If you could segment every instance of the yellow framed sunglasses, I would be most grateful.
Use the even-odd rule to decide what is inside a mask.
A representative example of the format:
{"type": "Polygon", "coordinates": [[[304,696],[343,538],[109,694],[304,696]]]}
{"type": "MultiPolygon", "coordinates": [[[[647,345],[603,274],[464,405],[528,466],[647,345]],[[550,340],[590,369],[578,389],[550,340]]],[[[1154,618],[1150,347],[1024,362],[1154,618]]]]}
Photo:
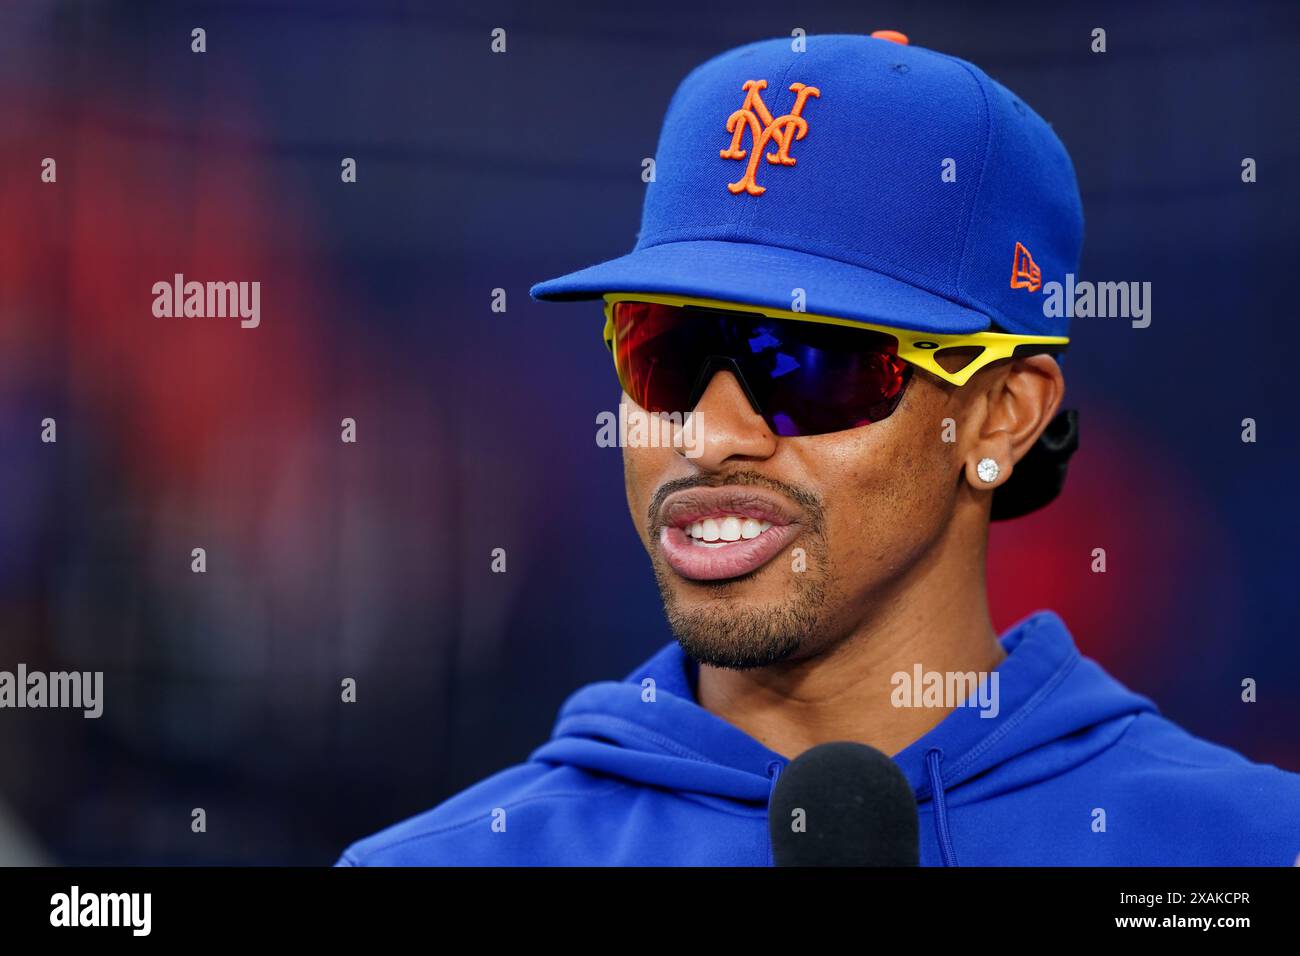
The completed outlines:
{"type": "Polygon", "coordinates": [[[630,397],[649,412],[687,412],[693,409],[716,371],[732,371],[756,412],[762,415],[777,434],[795,436],[827,433],[882,420],[895,410],[915,367],[959,388],[992,362],[1034,352],[1056,352],[1068,346],[1068,337],[1032,336],[998,332],[949,334],[908,330],[884,325],[712,299],[663,294],[622,292],[605,294],[603,340],[612,353],[619,381],[630,397]]]}
{"type": "Polygon", "coordinates": [[[1035,336],[996,332],[948,334],[901,329],[896,327],[711,299],[658,294],[609,293],[603,296],[605,320],[603,336],[606,346],[613,350],[614,326],[614,306],[620,302],[640,302],[663,305],[735,312],[774,319],[816,323],[877,332],[892,336],[897,340],[897,353],[900,358],[956,386],[963,386],[979,370],[996,361],[1028,353],[1027,346],[1036,351],[1063,350],[1069,343],[1069,337],[1035,336]],[[937,361],[938,355],[948,356],[953,349],[961,350],[960,358],[970,357],[955,371],[950,371],[937,361]]]}

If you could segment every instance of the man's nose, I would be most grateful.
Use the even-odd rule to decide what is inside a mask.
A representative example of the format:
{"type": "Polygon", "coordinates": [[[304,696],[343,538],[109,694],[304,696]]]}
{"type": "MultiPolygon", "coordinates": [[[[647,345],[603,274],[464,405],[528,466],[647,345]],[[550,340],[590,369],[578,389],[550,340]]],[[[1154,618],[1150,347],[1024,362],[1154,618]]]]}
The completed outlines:
{"type": "Polygon", "coordinates": [[[714,374],[693,411],[696,446],[701,453],[691,459],[703,471],[717,471],[738,461],[767,459],[776,451],[777,438],[762,417],[755,412],[734,374],[730,371],[720,370],[714,374]]]}

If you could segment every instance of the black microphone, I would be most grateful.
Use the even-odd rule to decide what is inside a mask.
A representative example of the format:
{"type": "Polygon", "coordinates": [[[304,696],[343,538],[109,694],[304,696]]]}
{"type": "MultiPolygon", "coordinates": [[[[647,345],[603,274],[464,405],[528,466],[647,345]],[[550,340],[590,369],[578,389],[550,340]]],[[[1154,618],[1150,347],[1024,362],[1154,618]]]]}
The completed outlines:
{"type": "Polygon", "coordinates": [[[769,804],[769,826],[775,866],[919,866],[918,816],[915,796],[904,774],[887,755],[869,746],[851,742],[831,742],[814,747],[794,759],[780,774],[769,804]]]}

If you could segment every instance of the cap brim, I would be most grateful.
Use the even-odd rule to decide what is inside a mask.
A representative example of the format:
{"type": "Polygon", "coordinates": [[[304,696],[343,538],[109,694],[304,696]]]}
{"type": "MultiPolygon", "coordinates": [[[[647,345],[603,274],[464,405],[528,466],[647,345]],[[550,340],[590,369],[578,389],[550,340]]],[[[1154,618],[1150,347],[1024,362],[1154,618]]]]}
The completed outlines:
{"type": "Polygon", "coordinates": [[[642,292],[714,299],[791,311],[796,289],[805,290],[804,312],[936,333],[965,333],[987,330],[991,323],[986,315],[892,277],[865,268],[798,251],[754,243],[707,240],[662,243],[538,284],[530,290],[534,298],[549,301],[594,299],[611,292],[642,292]]]}

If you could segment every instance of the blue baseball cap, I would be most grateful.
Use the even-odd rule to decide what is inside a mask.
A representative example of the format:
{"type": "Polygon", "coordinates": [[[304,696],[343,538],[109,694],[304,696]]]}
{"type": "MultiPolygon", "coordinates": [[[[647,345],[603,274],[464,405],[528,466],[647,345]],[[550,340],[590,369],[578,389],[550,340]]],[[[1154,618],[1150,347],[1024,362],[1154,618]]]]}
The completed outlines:
{"type": "Polygon", "coordinates": [[[1082,235],[1082,210],[1073,166],[1063,145],[1045,121],[1016,95],[964,60],[910,45],[902,35],[883,30],[875,36],[828,35],[761,41],[726,52],[697,67],[683,80],[669,104],[656,153],[655,179],[647,186],[639,237],[631,253],[539,284],[530,291],[535,298],[552,301],[594,299],[611,292],[654,293],[709,298],[947,334],[992,330],[1028,335],[1067,336],[1068,318],[1043,315],[1041,285],[1077,272],[1082,235]]]}

